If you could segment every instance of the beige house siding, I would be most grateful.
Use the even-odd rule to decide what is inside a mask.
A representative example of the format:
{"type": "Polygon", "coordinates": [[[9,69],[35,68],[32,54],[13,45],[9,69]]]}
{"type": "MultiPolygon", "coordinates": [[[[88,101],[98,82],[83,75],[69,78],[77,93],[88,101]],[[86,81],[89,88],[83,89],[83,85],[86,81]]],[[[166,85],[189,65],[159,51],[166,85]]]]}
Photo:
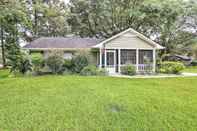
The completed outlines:
{"type": "MultiPolygon", "coordinates": [[[[58,51],[62,52],[63,57],[66,59],[64,56],[66,54],[72,54],[72,58],[73,57],[77,55],[83,55],[87,56],[89,63],[89,64],[93,65],[97,65],[98,63],[98,57],[97,59],[98,54],[97,54],[98,52],[93,51],[90,49],[81,49],[75,50],[63,49],[65,50],[60,50],[58,51]]],[[[52,50],[45,50],[43,53],[43,57],[46,59],[49,55],[52,50]]]]}
{"type": "Polygon", "coordinates": [[[87,56],[89,63],[89,64],[93,65],[97,65],[98,64],[97,60],[98,61],[97,55],[98,56],[97,54],[98,50],[97,52],[92,50],[93,49],[78,49],[80,50],[76,50],[76,53],[75,51],[74,56],[77,55],[83,55],[87,56]]]}
{"type": "Polygon", "coordinates": [[[106,43],[105,46],[107,48],[120,48],[125,49],[123,48],[128,49],[126,48],[135,49],[153,49],[154,47],[147,42],[138,37],[132,32],[128,32],[124,34],[106,43]]]}

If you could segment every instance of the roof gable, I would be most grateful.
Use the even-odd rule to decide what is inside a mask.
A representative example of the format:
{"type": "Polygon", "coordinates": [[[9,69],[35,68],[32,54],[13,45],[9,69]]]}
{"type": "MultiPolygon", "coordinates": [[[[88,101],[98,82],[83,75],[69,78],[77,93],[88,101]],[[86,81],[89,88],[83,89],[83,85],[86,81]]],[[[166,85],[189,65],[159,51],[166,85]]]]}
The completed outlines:
{"type": "MultiPolygon", "coordinates": [[[[153,41],[142,34],[138,32],[131,28],[128,29],[116,35],[111,37],[111,38],[105,40],[99,44],[93,47],[100,47],[98,48],[102,47],[108,43],[109,43],[114,40],[120,38],[121,36],[130,38],[133,37],[137,38],[142,41],[145,41],[141,44],[145,45],[143,44],[147,44],[147,47],[149,44],[149,48],[151,46],[152,48],[159,49],[163,49],[165,48],[161,46],[153,41]]],[[[138,45],[137,45],[132,48],[138,48],[138,45]]],[[[118,44],[122,45],[121,44],[121,43],[125,43],[124,42],[122,42],[118,44]]],[[[140,44],[139,47],[141,47],[140,44]]],[[[130,46],[132,46],[131,44],[130,46]]]]}
{"type": "Polygon", "coordinates": [[[117,38],[111,40],[104,44],[104,47],[110,49],[114,49],[112,48],[119,49],[152,49],[155,47],[151,44],[150,44],[137,36],[138,35],[134,35],[131,33],[126,33],[126,34],[118,36],[117,38]]]}

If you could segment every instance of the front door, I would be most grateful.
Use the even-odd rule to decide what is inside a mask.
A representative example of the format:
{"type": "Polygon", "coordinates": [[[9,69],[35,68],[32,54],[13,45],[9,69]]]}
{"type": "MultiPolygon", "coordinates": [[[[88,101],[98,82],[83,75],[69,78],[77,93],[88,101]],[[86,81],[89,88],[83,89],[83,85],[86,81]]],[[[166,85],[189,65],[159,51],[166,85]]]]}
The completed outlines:
{"type": "Polygon", "coordinates": [[[110,50],[106,51],[106,70],[110,73],[115,73],[116,71],[116,55],[115,50],[110,50]]]}

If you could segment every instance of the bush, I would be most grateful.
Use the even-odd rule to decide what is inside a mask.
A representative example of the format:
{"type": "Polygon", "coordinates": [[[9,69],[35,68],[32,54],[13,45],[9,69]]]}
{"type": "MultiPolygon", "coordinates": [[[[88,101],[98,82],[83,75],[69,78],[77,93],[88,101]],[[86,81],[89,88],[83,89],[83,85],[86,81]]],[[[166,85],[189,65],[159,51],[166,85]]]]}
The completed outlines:
{"type": "Polygon", "coordinates": [[[72,59],[72,63],[73,69],[74,72],[79,73],[83,70],[82,69],[88,65],[88,61],[86,56],[84,55],[78,55],[72,59]]]}
{"type": "Polygon", "coordinates": [[[20,73],[24,74],[28,72],[28,71],[32,71],[32,65],[30,60],[28,56],[28,55],[22,52],[21,53],[21,54],[15,56],[15,61],[10,61],[11,68],[11,72],[14,72],[15,74],[20,73]]]}
{"type": "Polygon", "coordinates": [[[108,74],[108,72],[104,69],[98,69],[98,75],[101,76],[107,76],[108,74]]]}
{"type": "Polygon", "coordinates": [[[95,66],[91,65],[84,67],[82,71],[80,73],[81,75],[86,76],[103,76],[107,75],[107,72],[103,69],[99,69],[95,66]]]}
{"type": "Polygon", "coordinates": [[[193,60],[190,65],[193,66],[197,66],[197,60],[193,60]]]}
{"type": "Polygon", "coordinates": [[[31,54],[31,61],[33,65],[33,71],[37,73],[40,73],[42,68],[43,68],[45,63],[44,64],[44,60],[42,54],[38,53],[35,53],[31,54]]]}
{"type": "Polygon", "coordinates": [[[91,66],[87,66],[83,68],[83,69],[80,73],[81,75],[88,76],[93,76],[97,75],[97,70],[96,66],[90,65],[91,66]]]}
{"type": "Polygon", "coordinates": [[[75,74],[71,71],[73,70],[65,69],[63,73],[63,75],[72,75],[75,74]]]}
{"type": "Polygon", "coordinates": [[[68,70],[72,70],[73,66],[72,60],[66,59],[68,60],[64,60],[64,66],[65,70],[68,69],[68,70]]]}
{"type": "Polygon", "coordinates": [[[162,73],[175,74],[179,74],[183,69],[184,71],[185,67],[183,63],[179,62],[175,62],[165,61],[167,62],[162,62],[160,65],[160,69],[158,70],[162,73]]]}
{"type": "Polygon", "coordinates": [[[131,65],[125,65],[127,66],[122,66],[121,69],[121,73],[125,75],[131,75],[131,76],[136,74],[136,70],[135,66],[131,65]]]}
{"type": "Polygon", "coordinates": [[[57,52],[51,52],[46,60],[46,64],[49,68],[53,74],[56,74],[64,72],[63,71],[64,60],[61,54],[57,52]]]}

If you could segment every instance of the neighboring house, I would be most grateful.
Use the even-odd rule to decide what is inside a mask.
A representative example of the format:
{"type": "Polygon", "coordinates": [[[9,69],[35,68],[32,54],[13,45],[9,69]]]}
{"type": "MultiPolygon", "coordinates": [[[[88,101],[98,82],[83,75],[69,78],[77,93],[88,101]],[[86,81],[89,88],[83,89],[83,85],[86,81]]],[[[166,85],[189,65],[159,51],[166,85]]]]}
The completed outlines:
{"type": "Polygon", "coordinates": [[[184,63],[186,65],[190,65],[192,61],[192,58],[191,57],[180,55],[175,54],[171,55],[167,55],[163,57],[165,58],[162,58],[167,61],[178,61],[184,63]]]}
{"type": "Polygon", "coordinates": [[[23,47],[26,49],[30,50],[30,52],[35,51],[42,51],[45,55],[51,50],[59,50],[64,51],[64,59],[71,59],[74,54],[80,50],[84,50],[90,52],[94,64],[101,68],[105,68],[107,70],[112,73],[120,72],[120,67],[129,64],[136,66],[136,71],[139,72],[149,71],[150,72],[155,72],[156,66],[156,50],[164,49],[164,48],[150,39],[130,28],[108,39],[104,40],[104,41],[92,38],[83,38],[75,37],[61,38],[57,37],[51,38],[40,38],[23,47]]]}

